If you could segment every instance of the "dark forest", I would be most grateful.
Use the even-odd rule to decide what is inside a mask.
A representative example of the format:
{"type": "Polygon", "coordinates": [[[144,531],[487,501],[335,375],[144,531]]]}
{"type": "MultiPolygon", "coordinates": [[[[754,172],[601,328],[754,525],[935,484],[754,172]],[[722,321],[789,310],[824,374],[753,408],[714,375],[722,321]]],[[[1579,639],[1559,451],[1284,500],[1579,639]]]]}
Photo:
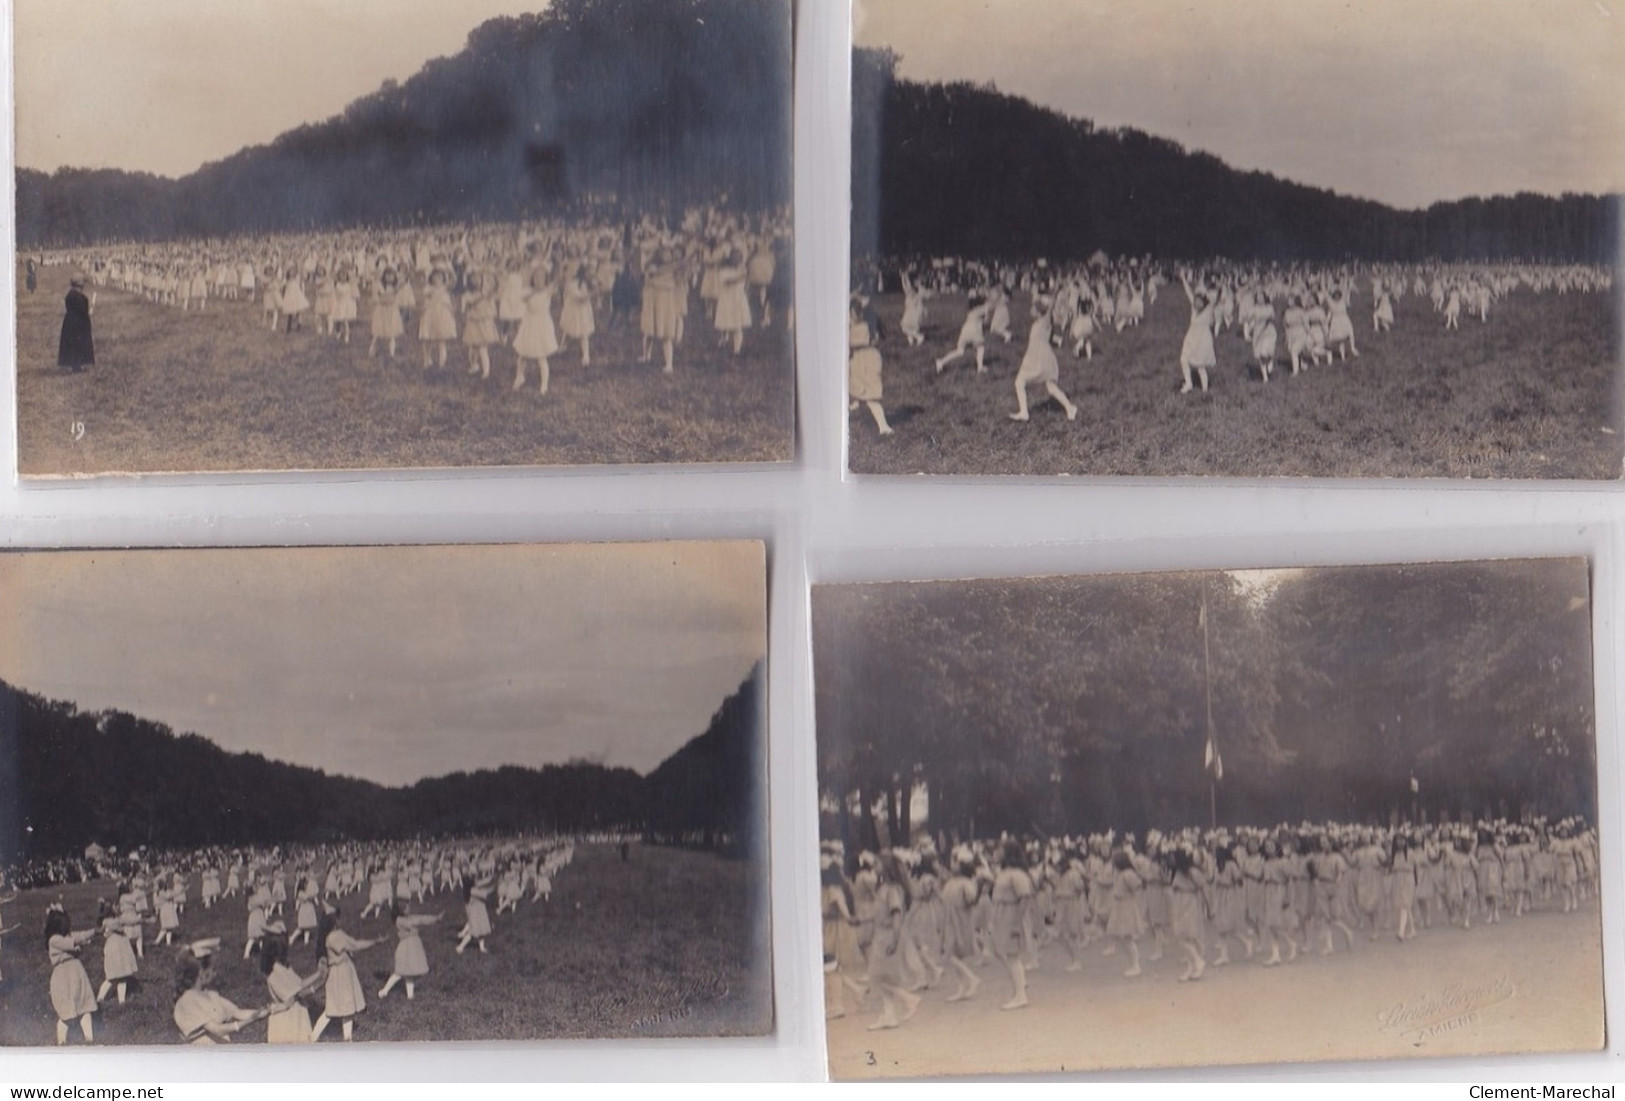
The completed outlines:
{"type": "Polygon", "coordinates": [[[1584,563],[1523,562],[1298,571],[1280,577],[1267,597],[1220,573],[819,587],[812,604],[820,781],[826,812],[849,802],[860,812],[833,824],[835,836],[855,830],[871,845],[881,824],[893,838],[910,835],[908,792],[925,785],[932,830],[963,837],[1206,826],[1215,807],[1219,823],[1262,825],[1306,819],[1386,824],[1395,820],[1585,814],[1595,822],[1596,772],[1589,605],[1584,563]],[[1211,683],[1214,732],[1224,775],[1209,789],[1205,692],[1211,683]],[[1203,602],[1211,659],[1204,659],[1203,602]]]}
{"type": "Polygon", "coordinates": [[[1230,167],[1217,158],[1133,129],[1106,129],[970,83],[922,84],[895,77],[899,57],[888,50],[857,49],[853,62],[852,253],[856,258],[942,256],[1013,260],[1083,260],[1099,250],[1113,256],[1280,261],[1545,261],[1612,265],[1617,260],[1620,196],[1567,195],[1470,198],[1409,211],[1230,167]]]}
{"type": "Polygon", "coordinates": [[[108,240],[160,240],[473,219],[507,221],[591,206],[619,213],[653,210],[673,213],[707,202],[755,211],[789,202],[791,173],[791,24],[789,0],[555,0],[541,13],[492,20],[474,29],[460,55],[431,61],[415,76],[356,101],[339,116],[285,133],[269,145],[249,148],[176,181],[145,174],[65,168],[50,175],[21,168],[17,174],[18,247],[68,246],[108,240]]]}
{"type": "Polygon", "coordinates": [[[165,725],[118,711],[90,712],[0,682],[0,843],[0,863],[78,855],[92,842],[126,851],[145,845],[156,849],[458,836],[478,833],[636,831],[653,840],[751,853],[765,841],[766,808],[762,665],[721,705],[706,729],[647,776],[587,761],[532,768],[510,767],[429,778],[395,789],[249,754],[230,754],[198,734],[177,734],[165,725]]]}

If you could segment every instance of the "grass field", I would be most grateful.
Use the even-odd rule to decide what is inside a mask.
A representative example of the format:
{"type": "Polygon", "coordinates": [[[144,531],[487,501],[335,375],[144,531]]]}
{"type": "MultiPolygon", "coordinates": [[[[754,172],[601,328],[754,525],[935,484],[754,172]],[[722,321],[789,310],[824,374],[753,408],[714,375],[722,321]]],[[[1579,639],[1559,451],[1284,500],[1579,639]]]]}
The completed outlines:
{"type": "Polygon", "coordinates": [[[977,376],[969,355],[936,374],[933,359],[952,350],[965,311],[962,295],[929,300],[925,346],[909,350],[898,331],[901,295],[882,296],[885,407],[896,435],[881,439],[865,409],[851,413],[849,466],[862,474],[1412,477],[1555,479],[1616,479],[1625,461],[1625,419],[1622,415],[1618,300],[1607,294],[1537,295],[1522,289],[1492,307],[1488,324],[1465,318],[1459,331],[1448,332],[1428,301],[1409,295],[1398,303],[1392,333],[1372,334],[1368,298],[1356,300],[1353,312],[1361,358],[1263,384],[1238,328],[1219,337],[1210,394],[1179,395],[1178,355],[1190,314],[1178,286],[1161,294],[1140,328],[1098,335],[1093,360],[1075,359],[1069,346],[1061,351],[1061,386],[1082,409],[1077,423],[1069,423],[1059,405],[1036,387],[1031,423],[1014,423],[1014,378],[1026,344],[1030,297],[1018,293],[1012,309],[1014,337],[1010,344],[989,336],[986,375],[977,376]]]}
{"type": "Polygon", "coordinates": [[[687,341],[678,349],[675,375],[665,377],[657,364],[638,364],[642,344],[634,326],[615,325],[593,336],[593,366],[583,369],[575,346],[553,357],[552,387],[545,398],[536,389],[534,366],[528,391],[510,392],[515,365],[510,351],[494,347],[491,379],[469,377],[463,348],[454,344],[448,370],[424,371],[416,339],[404,339],[399,360],[367,359],[368,328],[360,324],[349,347],[312,333],[270,334],[257,303],[210,301],[206,313],[186,312],[101,288],[94,315],[97,366],[77,375],[56,367],[56,351],[69,270],[45,270],[37,293],[28,294],[18,277],[18,403],[19,471],[22,477],[154,472],[532,466],[596,464],[781,462],[793,459],[793,340],[783,326],[749,331],[741,357],[716,347],[716,336],[695,308],[687,341]]]}
{"type": "MultiPolygon", "coordinates": [[[[773,1025],[766,867],[685,850],[635,846],[626,864],[612,845],[578,845],[574,862],[559,875],[549,901],[495,916],[489,956],[453,952],[464,914],[460,895],[434,895],[420,910],[445,914],[441,922],[423,932],[431,973],[419,981],[415,1000],[407,1001],[400,986],[381,1002],[375,996],[393,966],[394,924],[379,918],[356,922],[365,895],[348,895],[341,905],[348,933],[385,940],[355,958],[369,1004],[354,1026],[357,1041],[454,1041],[766,1034],[773,1025]]],[[[4,923],[17,928],[0,945],[0,1045],[44,1045],[54,1043],[55,1016],[49,1000],[50,971],[40,930],[56,890],[27,891],[5,907],[4,923]]],[[[149,944],[141,974],[123,1007],[111,995],[96,1018],[98,1044],[170,1045],[181,1041],[171,1017],[174,950],[149,944]]],[[[184,937],[222,936],[219,991],[242,1007],[258,1007],[268,1000],[257,960],[241,960],[247,912],[242,895],[203,910],[194,875],[181,931],[184,937]]],[[[76,929],[93,925],[97,897],[113,894],[115,885],[103,882],[71,886],[62,897],[76,929]]],[[[82,956],[94,987],[102,982],[101,939],[94,940],[82,956]]],[[[316,971],[316,948],[300,945],[292,948],[293,967],[307,977],[316,971]]],[[[266,1025],[253,1024],[240,1035],[239,1042],[263,1042],[266,1025]]],[[[325,1033],[322,1043],[340,1041],[336,1026],[325,1033]]],[[[75,1025],[69,1042],[83,1042],[75,1025]]]]}

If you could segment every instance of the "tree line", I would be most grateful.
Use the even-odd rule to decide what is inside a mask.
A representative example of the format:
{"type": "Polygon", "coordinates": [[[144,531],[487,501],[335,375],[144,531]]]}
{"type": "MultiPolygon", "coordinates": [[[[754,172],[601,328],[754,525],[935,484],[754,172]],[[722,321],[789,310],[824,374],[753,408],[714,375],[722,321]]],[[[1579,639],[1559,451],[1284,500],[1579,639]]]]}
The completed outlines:
{"type": "Polygon", "coordinates": [[[1229,825],[1329,819],[1358,822],[1582,813],[1596,820],[1596,771],[1587,582],[1584,563],[1508,562],[1294,572],[1264,586],[1221,573],[818,587],[812,604],[820,787],[827,827],[857,843],[910,836],[915,793],[925,793],[931,831],[951,837],[988,836],[1003,831],[1052,834],[1207,825],[1212,814],[1229,825]],[[1205,765],[1210,705],[1222,779],[1205,765]]]}
{"type": "Polygon", "coordinates": [[[89,711],[0,682],[0,864],[79,855],[91,842],[128,851],[143,846],[159,849],[518,833],[633,831],[661,840],[742,851],[757,843],[765,822],[765,778],[761,732],[762,670],[759,664],[699,734],[648,775],[581,760],[535,768],[511,767],[427,778],[395,789],[249,753],[229,753],[210,741],[121,711],[89,711]]]}
{"type": "Polygon", "coordinates": [[[554,0],[538,13],[490,20],[473,30],[459,55],[431,61],[406,82],[389,82],[327,121],[305,125],[176,180],[143,174],[66,168],[49,175],[25,169],[17,172],[17,229],[20,248],[73,245],[97,241],[191,238],[471,219],[510,220],[605,204],[618,211],[669,210],[713,202],[754,210],[785,204],[790,196],[791,29],[789,0],[554,0]]]}
{"type": "Polygon", "coordinates": [[[1424,210],[1405,210],[1228,166],[1218,158],[1130,128],[1098,129],[1092,123],[971,83],[920,83],[897,78],[898,55],[888,50],[856,49],[853,66],[853,256],[965,256],[982,258],[1082,260],[1101,249],[1109,255],[1280,261],[1543,261],[1613,265],[1617,260],[1620,195],[1520,195],[1437,203],[1424,210]]]}

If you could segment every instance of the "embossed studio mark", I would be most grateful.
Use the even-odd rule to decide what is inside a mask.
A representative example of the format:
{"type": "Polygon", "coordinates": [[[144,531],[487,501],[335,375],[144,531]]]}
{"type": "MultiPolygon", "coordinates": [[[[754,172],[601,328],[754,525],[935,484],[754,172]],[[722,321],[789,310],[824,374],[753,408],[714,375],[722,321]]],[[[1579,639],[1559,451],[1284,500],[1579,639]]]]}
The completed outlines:
{"type": "Polygon", "coordinates": [[[72,438],[76,442],[81,440],[85,437],[86,429],[84,422],[79,420],[74,420],[70,426],[70,430],[72,438]]]}
{"type": "Polygon", "coordinates": [[[1378,1015],[1378,1024],[1384,1030],[1423,1039],[1476,1022],[1478,1011],[1512,998],[1517,993],[1509,976],[1502,976],[1496,979],[1477,984],[1461,983],[1412,1004],[1400,1004],[1378,1015]]]}

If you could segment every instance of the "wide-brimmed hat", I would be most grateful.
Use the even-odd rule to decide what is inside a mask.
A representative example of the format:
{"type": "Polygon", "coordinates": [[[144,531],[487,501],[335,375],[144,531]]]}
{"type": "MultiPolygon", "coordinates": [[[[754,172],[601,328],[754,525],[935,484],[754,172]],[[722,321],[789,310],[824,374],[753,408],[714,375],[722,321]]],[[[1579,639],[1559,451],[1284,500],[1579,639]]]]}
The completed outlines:
{"type": "Polygon", "coordinates": [[[192,941],[189,946],[189,950],[192,956],[199,960],[204,960],[218,951],[222,943],[222,937],[212,937],[192,941]]]}

